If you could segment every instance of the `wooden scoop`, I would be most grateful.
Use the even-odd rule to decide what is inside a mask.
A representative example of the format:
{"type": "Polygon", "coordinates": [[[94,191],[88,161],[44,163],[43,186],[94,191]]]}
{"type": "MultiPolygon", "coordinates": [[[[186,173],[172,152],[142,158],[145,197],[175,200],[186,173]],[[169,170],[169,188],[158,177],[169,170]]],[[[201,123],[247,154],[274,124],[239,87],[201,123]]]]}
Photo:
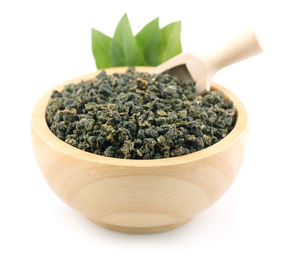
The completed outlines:
{"type": "Polygon", "coordinates": [[[195,81],[197,91],[201,92],[205,90],[209,91],[213,75],[219,70],[224,67],[239,61],[256,55],[262,52],[262,49],[256,36],[252,29],[248,29],[243,32],[234,38],[224,46],[211,55],[205,56],[199,58],[189,53],[182,53],[167,61],[152,70],[152,74],[158,74],[167,71],[176,76],[184,82],[191,80],[195,81]]]}

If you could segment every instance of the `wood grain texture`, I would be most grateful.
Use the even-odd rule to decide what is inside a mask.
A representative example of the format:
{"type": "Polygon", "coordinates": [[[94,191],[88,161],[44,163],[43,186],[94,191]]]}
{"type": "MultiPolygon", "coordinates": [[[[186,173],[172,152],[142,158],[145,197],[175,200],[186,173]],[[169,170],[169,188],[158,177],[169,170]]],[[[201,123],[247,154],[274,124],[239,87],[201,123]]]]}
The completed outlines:
{"type": "Polygon", "coordinates": [[[199,58],[189,53],[182,53],[176,56],[156,67],[150,72],[157,74],[168,71],[180,78],[184,81],[192,79],[195,83],[198,92],[206,91],[210,91],[211,82],[213,77],[216,72],[225,67],[234,63],[256,55],[262,52],[262,48],[253,30],[249,28],[239,34],[222,47],[212,54],[200,57],[199,58]]]}
{"type": "MultiPolygon", "coordinates": [[[[45,110],[52,90],[47,93],[39,100],[34,109],[31,122],[32,143],[37,163],[47,183],[60,198],[71,207],[77,210],[93,221],[108,228],[122,232],[137,233],[148,233],[164,231],[181,225],[206,208],[210,206],[223,195],[232,183],[240,168],[244,156],[247,133],[247,114],[243,105],[236,96],[226,89],[214,83],[211,88],[223,91],[227,98],[233,101],[238,115],[237,122],[231,133],[219,142],[203,150],[183,156],[164,159],[146,160],[117,159],[97,155],[83,151],[69,145],[58,138],[48,128],[45,117],[45,110]]],[[[68,81],[54,88],[61,91],[65,84],[79,82],[83,80],[89,80],[100,72],[97,72],[68,81]]],[[[108,68],[107,73],[123,72],[128,68],[108,68]]],[[[152,67],[137,67],[139,71],[150,71],[152,67]]]]}

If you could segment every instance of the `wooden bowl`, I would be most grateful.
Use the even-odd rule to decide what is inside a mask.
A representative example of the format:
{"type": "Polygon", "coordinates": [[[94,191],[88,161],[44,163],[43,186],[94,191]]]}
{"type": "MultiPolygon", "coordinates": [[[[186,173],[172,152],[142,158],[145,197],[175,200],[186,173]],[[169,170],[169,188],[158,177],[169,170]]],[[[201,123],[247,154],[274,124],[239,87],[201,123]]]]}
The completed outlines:
{"type": "MultiPolygon", "coordinates": [[[[45,94],[38,102],[33,111],[31,123],[32,140],[35,156],[39,167],[48,184],[59,197],[71,207],[77,210],[97,224],[116,231],[132,233],[152,233],[164,231],[177,227],[188,221],[195,215],[211,205],[222,196],[232,183],[238,172],[242,162],[245,150],[245,144],[247,137],[247,113],[242,103],[233,93],[217,84],[213,84],[211,89],[217,89],[223,92],[227,98],[233,101],[237,114],[237,120],[234,129],[223,139],[217,143],[203,150],[182,156],[163,159],[143,160],[120,159],[101,156],[80,150],[62,141],[51,132],[46,123],[45,112],[49,98],[53,90],[45,94]]],[[[83,80],[89,80],[100,72],[96,72],[66,82],[53,89],[62,90],[65,84],[77,83],[83,80]]],[[[128,68],[108,68],[106,73],[123,72],[128,68]]],[[[152,67],[137,67],[138,71],[150,71],[152,67]]]]}

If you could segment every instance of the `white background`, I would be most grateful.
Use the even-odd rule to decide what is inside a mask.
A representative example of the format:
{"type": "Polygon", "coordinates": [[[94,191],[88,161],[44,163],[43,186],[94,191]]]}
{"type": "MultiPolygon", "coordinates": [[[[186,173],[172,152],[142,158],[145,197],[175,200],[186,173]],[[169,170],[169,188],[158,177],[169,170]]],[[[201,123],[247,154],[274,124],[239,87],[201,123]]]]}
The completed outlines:
{"type": "Polygon", "coordinates": [[[300,18],[298,1],[173,1],[115,1],[0,1],[0,147],[1,151],[0,178],[0,255],[131,255],[296,255],[300,255],[299,241],[300,237],[300,169],[299,165],[300,103],[300,18]],[[175,230],[164,233],[147,235],[129,235],[106,230],[92,223],[60,201],[46,184],[40,174],[32,153],[30,137],[30,115],[35,103],[47,90],[64,81],[96,70],[91,49],[91,27],[95,28],[111,36],[118,21],[127,11],[134,33],[138,32],[144,24],[159,16],[161,26],[177,20],[182,20],[182,40],[183,50],[199,54],[209,53],[246,27],[251,26],[256,30],[265,50],[264,54],[234,65],[219,72],[214,80],[233,91],[246,104],[250,120],[250,134],[247,154],[239,175],[231,188],[218,202],[185,225],[175,230]]]}

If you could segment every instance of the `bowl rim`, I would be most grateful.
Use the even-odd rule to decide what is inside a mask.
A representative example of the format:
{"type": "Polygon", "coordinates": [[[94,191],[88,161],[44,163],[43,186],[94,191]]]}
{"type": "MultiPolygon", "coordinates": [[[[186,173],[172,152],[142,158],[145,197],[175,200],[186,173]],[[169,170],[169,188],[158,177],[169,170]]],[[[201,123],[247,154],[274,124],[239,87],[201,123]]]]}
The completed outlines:
{"type": "MultiPolygon", "coordinates": [[[[49,128],[46,121],[45,113],[49,98],[54,90],[62,90],[65,85],[72,83],[78,83],[82,81],[88,81],[92,79],[103,70],[98,70],[98,71],[69,80],[54,87],[40,98],[34,107],[31,119],[31,128],[43,143],[53,148],[54,150],[59,151],[69,156],[85,160],[97,164],[101,164],[117,166],[138,167],[172,166],[200,160],[211,156],[225,150],[233,144],[247,131],[248,123],[248,117],[247,112],[242,102],[229,90],[213,82],[211,88],[214,90],[219,90],[223,92],[226,98],[230,99],[234,103],[234,107],[237,113],[237,117],[235,126],[229,134],[221,140],[213,145],[201,150],[181,156],[157,159],[124,159],[108,157],[99,155],[82,150],[68,144],[57,137],[49,128]]],[[[115,67],[105,69],[108,74],[125,72],[129,67],[115,67]]],[[[137,66],[136,70],[140,72],[148,72],[154,67],[144,66],[137,66]]]]}

